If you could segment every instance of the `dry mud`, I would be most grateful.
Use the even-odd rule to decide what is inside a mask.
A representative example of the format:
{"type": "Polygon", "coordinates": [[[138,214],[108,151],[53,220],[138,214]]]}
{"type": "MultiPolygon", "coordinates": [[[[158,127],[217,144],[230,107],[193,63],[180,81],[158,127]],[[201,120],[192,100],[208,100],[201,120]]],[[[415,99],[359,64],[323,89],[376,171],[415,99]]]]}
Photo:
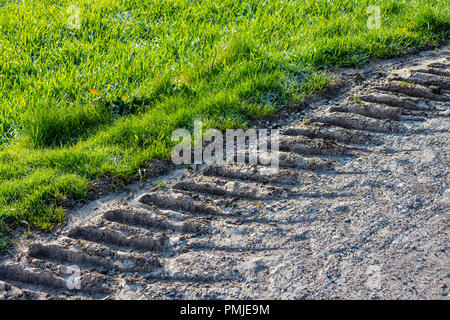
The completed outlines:
{"type": "Polygon", "coordinates": [[[449,265],[449,148],[450,48],[445,47],[413,56],[371,63],[362,69],[341,69],[332,74],[341,85],[339,90],[316,97],[301,111],[285,111],[280,118],[258,125],[281,129],[280,170],[274,171],[262,165],[215,165],[190,168],[180,167],[161,177],[168,188],[154,188],[156,180],[133,183],[126,192],[105,196],[69,212],[66,224],[50,234],[38,232],[20,236],[11,252],[2,258],[0,265],[0,299],[448,299],[449,265]]]}

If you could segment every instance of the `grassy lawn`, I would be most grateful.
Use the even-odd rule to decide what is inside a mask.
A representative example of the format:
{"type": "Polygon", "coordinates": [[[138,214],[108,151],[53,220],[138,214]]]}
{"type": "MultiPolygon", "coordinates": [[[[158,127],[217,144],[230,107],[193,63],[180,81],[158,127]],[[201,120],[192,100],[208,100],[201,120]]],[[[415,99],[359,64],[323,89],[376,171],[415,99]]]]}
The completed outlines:
{"type": "Polygon", "coordinates": [[[389,0],[377,1],[355,0],[264,0],[155,0],[151,1],[133,0],[0,0],[0,235],[0,249],[8,246],[7,233],[18,224],[49,230],[62,221],[65,212],[60,206],[67,197],[77,200],[88,198],[91,180],[107,174],[130,180],[136,177],[138,169],[147,165],[152,158],[168,158],[173,143],[169,140],[173,130],[181,127],[192,128],[194,118],[202,118],[205,126],[219,128],[245,127],[251,118],[271,116],[284,106],[296,104],[310,94],[326,87],[330,81],[318,72],[324,68],[352,65],[361,65],[370,59],[406,54],[414,49],[434,45],[450,35],[449,3],[444,0],[389,0]],[[371,13],[366,12],[369,5],[378,5],[381,10],[381,28],[369,29],[366,24],[371,13]],[[70,27],[76,25],[76,10],[67,10],[74,4],[80,9],[79,29],[70,27]]]}

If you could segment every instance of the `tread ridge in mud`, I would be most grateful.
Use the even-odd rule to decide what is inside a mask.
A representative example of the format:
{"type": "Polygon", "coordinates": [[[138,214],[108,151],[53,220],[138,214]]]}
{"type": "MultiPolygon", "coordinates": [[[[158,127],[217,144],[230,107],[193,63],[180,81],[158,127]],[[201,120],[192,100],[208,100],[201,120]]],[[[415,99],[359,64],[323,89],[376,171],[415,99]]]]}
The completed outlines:
{"type": "Polygon", "coordinates": [[[393,82],[386,85],[376,87],[377,90],[383,91],[403,94],[407,96],[418,98],[425,98],[430,100],[439,101],[445,101],[447,98],[439,94],[436,94],[426,87],[421,87],[417,85],[411,84],[405,84],[393,82]]]}
{"type": "MultiPolygon", "coordinates": [[[[245,188],[240,186],[242,183],[238,181],[229,180],[225,186],[218,186],[207,182],[187,181],[180,181],[173,185],[174,189],[186,191],[197,192],[211,195],[216,196],[231,197],[235,198],[250,199],[261,200],[270,198],[272,196],[269,194],[262,194],[255,190],[252,192],[247,191],[245,188]]],[[[272,192],[281,195],[283,192],[282,188],[274,187],[266,187],[268,192],[272,192]]]]}
{"type": "Polygon", "coordinates": [[[175,222],[167,220],[167,219],[152,217],[146,214],[142,213],[135,212],[127,210],[111,210],[104,213],[104,218],[107,220],[126,224],[133,225],[148,227],[157,229],[162,230],[168,230],[176,232],[193,233],[197,233],[201,231],[205,227],[198,223],[191,221],[175,222]]]}
{"type": "Polygon", "coordinates": [[[176,198],[153,194],[148,193],[141,196],[137,201],[144,204],[149,205],[153,205],[163,210],[165,209],[167,210],[180,211],[194,214],[211,215],[216,215],[221,216],[225,214],[223,212],[214,208],[194,203],[193,201],[188,201],[185,197],[181,198],[176,198]]]}
{"type": "Polygon", "coordinates": [[[291,152],[296,153],[302,155],[316,155],[331,156],[348,155],[352,155],[354,151],[351,147],[345,146],[333,141],[317,138],[312,139],[307,137],[304,139],[300,137],[294,136],[280,136],[279,149],[285,152],[291,152]]]}
{"type": "MultiPolygon", "coordinates": [[[[279,161],[279,166],[283,168],[289,168],[307,170],[332,170],[334,166],[334,160],[315,157],[313,155],[303,156],[297,153],[280,151],[276,151],[268,154],[263,154],[258,156],[257,166],[267,166],[266,164],[271,162],[271,157],[277,157],[279,161]]],[[[245,158],[245,164],[249,164],[251,165],[248,157],[245,158]]]]}
{"type": "Polygon", "coordinates": [[[435,75],[442,76],[449,78],[450,78],[450,72],[445,71],[438,69],[430,68],[428,69],[418,69],[414,70],[414,72],[418,72],[422,73],[435,75]]]}
{"type": "Polygon", "coordinates": [[[327,123],[335,125],[340,126],[347,129],[353,129],[387,133],[400,132],[406,132],[407,128],[401,123],[382,120],[374,119],[359,115],[353,114],[349,115],[337,112],[330,112],[325,115],[321,116],[316,116],[313,120],[318,122],[327,123]]]}
{"type": "Polygon", "coordinates": [[[344,112],[357,114],[368,117],[382,120],[386,119],[395,120],[399,120],[403,110],[397,107],[380,106],[368,104],[359,103],[357,104],[348,104],[341,106],[333,106],[328,108],[329,112],[344,112]]]}
{"type": "Polygon", "coordinates": [[[64,247],[53,245],[49,245],[35,244],[29,248],[28,255],[35,258],[43,259],[76,264],[83,265],[91,265],[105,268],[109,269],[113,269],[114,265],[112,261],[100,256],[95,256],[82,252],[80,252],[64,248],[64,247]]]}
{"type": "Polygon", "coordinates": [[[369,95],[363,95],[358,98],[363,101],[382,104],[389,106],[402,108],[412,110],[421,110],[426,111],[434,109],[423,100],[415,98],[402,99],[397,96],[384,94],[371,94],[369,95]]]}
{"type": "Polygon", "coordinates": [[[117,253],[112,257],[105,257],[98,255],[94,255],[80,251],[76,251],[55,245],[46,245],[36,244],[29,248],[28,255],[31,257],[61,264],[71,264],[98,267],[112,271],[117,270],[123,272],[150,272],[162,266],[159,260],[155,257],[150,258],[148,257],[124,256],[117,253]]]}
{"type": "Polygon", "coordinates": [[[333,170],[335,165],[335,161],[331,159],[327,159],[310,157],[303,157],[300,155],[293,153],[280,151],[278,153],[279,163],[280,167],[289,168],[301,169],[306,170],[312,170],[316,171],[321,170],[333,170]]]}
{"type": "Polygon", "coordinates": [[[119,233],[115,231],[106,229],[100,229],[91,225],[86,227],[77,227],[72,229],[68,232],[68,236],[75,239],[79,238],[84,240],[122,247],[127,247],[134,248],[140,250],[161,251],[167,248],[166,239],[163,238],[159,239],[155,239],[144,237],[135,237],[133,236],[129,237],[123,236],[119,233]]]}
{"type": "Polygon", "coordinates": [[[243,171],[235,168],[228,168],[224,166],[214,165],[213,166],[209,166],[202,170],[202,174],[207,176],[237,179],[244,181],[248,181],[264,183],[291,184],[300,185],[298,184],[312,183],[316,180],[306,174],[290,170],[282,169],[276,170],[273,174],[269,168],[264,172],[256,167],[252,169],[243,171]]]}
{"type": "Polygon", "coordinates": [[[0,265],[0,280],[8,282],[9,281],[28,284],[34,286],[48,287],[54,290],[73,291],[77,291],[85,293],[90,293],[94,294],[99,293],[105,294],[109,292],[109,289],[101,285],[91,286],[80,286],[80,288],[69,288],[66,281],[63,279],[54,275],[51,271],[46,270],[26,269],[21,266],[16,264],[17,265],[0,265]]]}
{"type": "Polygon", "coordinates": [[[434,86],[439,87],[446,90],[450,89],[450,82],[435,75],[428,75],[430,74],[423,75],[418,73],[414,73],[414,74],[408,77],[403,77],[399,76],[391,78],[397,81],[411,82],[415,84],[419,84],[427,87],[434,86]]]}
{"type": "Polygon", "coordinates": [[[374,137],[371,135],[369,133],[357,130],[350,130],[343,128],[326,124],[313,122],[313,123],[306,125],[302,125],[289,127],[282,133],[285,135],[299,136],[300,135],[306,136],[310,138],[319,138],[337,141],[337,142],[359,144],[365,144],[370,142],[374,142],[374,137]]]}

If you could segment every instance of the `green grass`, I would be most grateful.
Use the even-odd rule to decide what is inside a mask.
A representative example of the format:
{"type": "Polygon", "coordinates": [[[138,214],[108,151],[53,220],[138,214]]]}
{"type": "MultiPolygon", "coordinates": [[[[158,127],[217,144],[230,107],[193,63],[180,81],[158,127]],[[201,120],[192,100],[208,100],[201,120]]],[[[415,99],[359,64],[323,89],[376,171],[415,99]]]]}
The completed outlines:
{"type": "MultiPolygon", "coordinates": [[[[173,130],[180,127],[192,128],[194,118],[202,118],[205,126],[222,129],[248,126],[249,119],[274,115],[283,106],[294,105],[309,95],[326,87],[330,81],[317,71],[324,68],[363,64],[370,59],[406,54],[414,49],[435,45],[450,34],[448,1],[428,0],[401,0],[367,1],[345,0],[261,1],[223,0],[219,1],[173,0],[142,1],[138,0],[46,0],[0,1],[0,225],[3,232],[25,221],[32,227],[50,230],[63,219],[64,212],[60,205],[66,197],[83,200],[89,196],[89,184],[94,179],[106,174],[126,179],[138,178],[138,170],[154,158],[167,158],[173,145],[169,138],[173,130]],[[373,3],[381,7],[381,29],[368,29],[366,8],[373,3]],[[69,29],[67,7],[77,4],[81,11],[81,29],[69,29]]],[[[0,248],[7,243],[0,239],[0,248]]]]}

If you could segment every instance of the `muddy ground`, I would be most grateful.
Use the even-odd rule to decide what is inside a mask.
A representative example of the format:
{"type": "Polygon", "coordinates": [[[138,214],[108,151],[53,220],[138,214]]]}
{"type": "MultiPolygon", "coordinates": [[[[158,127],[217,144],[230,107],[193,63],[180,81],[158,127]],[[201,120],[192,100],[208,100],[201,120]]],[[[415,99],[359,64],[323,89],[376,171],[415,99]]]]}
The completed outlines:
{"type": "Polygon", "coordinates": [[[103,196],[69,212],[67,222],[51,234],[36,231],[20,236],[11,252],[2,258],[0,266],[0,299],[447,299],[450,276],[449,255],[449,154],[450,48],[445,46],[408,57],[374,62],[361,69],[341,69],[331,73],[337,85],[331,90],[311,99],[301,110],[284,110],[279,118],[258,123],[256,128],[279,128],[282,132],[280,143],[280,169],[275,171],[263,165],[219,165],[175,168],[159,178],[136,182],[123,192],[103,196]]]}

